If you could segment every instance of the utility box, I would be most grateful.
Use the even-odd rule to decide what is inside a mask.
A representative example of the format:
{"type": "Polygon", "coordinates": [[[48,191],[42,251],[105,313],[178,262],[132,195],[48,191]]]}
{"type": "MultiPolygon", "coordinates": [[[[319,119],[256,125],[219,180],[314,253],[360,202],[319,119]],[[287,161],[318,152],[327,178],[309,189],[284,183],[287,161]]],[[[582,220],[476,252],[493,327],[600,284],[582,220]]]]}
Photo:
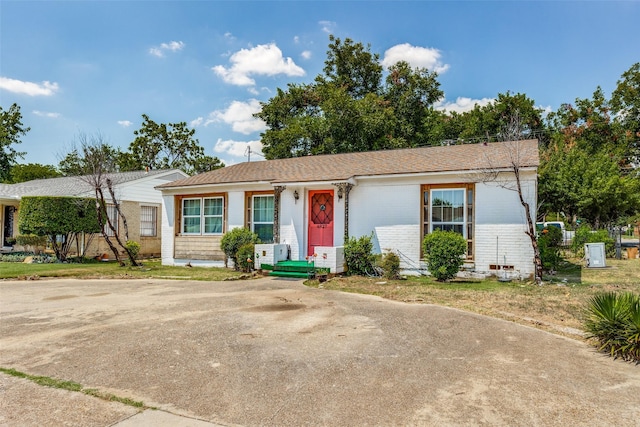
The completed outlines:
{"type": "Polygon", "coordinates": [[[586,243],[585,246],[585,253],[586,267],[591,268],[599,268],[606,267],[606,260],[605,243],[586,243]]]}

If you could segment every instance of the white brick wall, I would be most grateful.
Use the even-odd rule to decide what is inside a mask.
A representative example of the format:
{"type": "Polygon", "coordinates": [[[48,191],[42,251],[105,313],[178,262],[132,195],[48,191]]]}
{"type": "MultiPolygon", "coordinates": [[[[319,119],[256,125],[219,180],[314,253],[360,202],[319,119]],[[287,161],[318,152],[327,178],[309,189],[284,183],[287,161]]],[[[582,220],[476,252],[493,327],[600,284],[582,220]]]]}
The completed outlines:
{"type": "Polygon", "coordinates": [[[476,271],[488,273],[495,271],[490,270],[490,264],[507,265],[513,265],[520,277],[526,278],[534,273],[533,252],[530,239],[525,233],[526,227],[521,224],[485,224],[476,226],[476,236],[475,245],[476,253],[474,258],[476,271]]]}
{"type": "Polygon", "coordinates": [[[261,264],[265,264],[274,265],[278,262],[287,259],[288,251],[288,246],[285,244],[256,244],[255,247],[255,252],[257,255],[255,260],[256,264],[255,267],[259,268],[261,264]]]}
{"type": "Polygon", "coordinates": [[[341,273],[345,271],[344,247],[340,246],[328,247],[318,246],[314,248],[314,252],[317,256],[314,259],[314,266],[318,268],[329,268],[331,273],[341,273]]]}
{"type": "Polygon", "coordinates": [[[174,224],[175,216],[174,195],[163,195],[162,200],[162,214],[160,215],[161,219],[161,257],[163,265],[174,265],[174,224]]]}

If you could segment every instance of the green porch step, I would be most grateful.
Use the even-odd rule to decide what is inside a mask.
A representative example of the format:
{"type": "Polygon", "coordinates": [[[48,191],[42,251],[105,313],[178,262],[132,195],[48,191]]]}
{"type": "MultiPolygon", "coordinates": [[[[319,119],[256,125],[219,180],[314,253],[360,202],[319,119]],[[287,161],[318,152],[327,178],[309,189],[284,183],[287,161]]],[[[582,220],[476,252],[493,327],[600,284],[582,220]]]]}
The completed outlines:
{"type": "Polygon", "coordinates": [[[268,274],[271,276],[287,277],[308,278],[309,276],[314,274],[314,264],[313,262],[288,260],[279,262],[270,268],[264,268],[268,265],[262,265],[262,269],[269,269],[273,270],[268,274]]]}
{"type": "Polygon", "coordinates": [[[268,276],[284,277],[305,278],[309,278],[309,273],[305,272],[280,271],[271,271],[268,276]]]}

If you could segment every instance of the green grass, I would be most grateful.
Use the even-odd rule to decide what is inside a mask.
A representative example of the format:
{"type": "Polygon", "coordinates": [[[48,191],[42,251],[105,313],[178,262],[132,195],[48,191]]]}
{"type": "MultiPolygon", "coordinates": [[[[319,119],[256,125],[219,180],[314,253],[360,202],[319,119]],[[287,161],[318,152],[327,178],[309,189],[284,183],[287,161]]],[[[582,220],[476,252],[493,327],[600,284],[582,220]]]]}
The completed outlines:
{"type": "Polygon", "coordinates": [[[144,409],[154,409],[154,408],[147,406],[142,402],[123,397],[117,396],[109,393],[105,393],[95,389],[84,388],[81,384],[70,381],[62,380],[44,376],[37,376],[24,373],[11,368],[4,368],[0,367],[0,371],[8,375],[29,380],[39,385],[54,388],[75,392],[78,392],[105,400],[118,402],[126,405],[144,409]]]}
{"type": "Polygon", "coordinates": [[[580,260],[573,259],[563,263],[557,274],[545,276],[543,285],[539,286],[527,281],[500,282],[496,278],[478,279],[455,279],[449,282],[439,282],[430,277],[410,277],[405,280],[390,280],[357,276],[335,277],[323,283],[314,280],[306,281],[308,286],[341,291],[374,295],[393,300],[413,303],[434,304],[452,307],[514,321],[558,333],[575,336],[575,332],[566,332],[568,327],[572,330],[584,330],[583,323],[587,304],[590,298],[598,292],[607,291],[623,292],[628,291],[640,293],[640,260],[622,260],[606,259],[607,268],[583,268],[580,260]]]}
{"type": "Polygon", "coordinates": [[[144,260],[141,267],[120,266],[117,262],[99,262],[89,261],[85,263],[55,263],[49,264],[0,262],[0,279],[23,279],[36,277],[83,278],[161,278],[212,281],[217,281],[239,277],[243,274],[230,269],[202,267],[163,266],[159,260],[144,260]]]}

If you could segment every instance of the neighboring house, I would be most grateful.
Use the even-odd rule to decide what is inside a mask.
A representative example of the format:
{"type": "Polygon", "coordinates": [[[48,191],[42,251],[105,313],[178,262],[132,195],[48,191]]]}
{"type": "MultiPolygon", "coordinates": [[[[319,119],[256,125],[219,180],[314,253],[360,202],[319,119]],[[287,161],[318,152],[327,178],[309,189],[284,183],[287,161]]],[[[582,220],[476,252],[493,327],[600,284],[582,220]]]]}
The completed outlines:
{"type": "Polygon", "coordinates": [[[192,264],[222,266],[225,258],[220,249],[220,241],[224,233],[236,227],[247,227],[257,233],[263,241],[288,245],[290,260],[303,260],[314,252],[316,247],[339,247],[350,237],[372,235],[376,252],[393,251],[400,256],[402,269],[419,271],[425,268],[422,258],[422,242],[424,235],[435,229],[455,230],[463,235],[468,243],[466,268],[479,272],[489,273],[504,269],[526,278],[534,273],[533,252],[530,239],[525,233],[527,224],[518,193],[509,189],[515,182],[512,165],[517,164],[524,199],[530,204],[532,221],[536,211],[538,148],[536,139],[524,141],[457,145],[315,156],[242,163],[158,186],[163,195],[162,262],[169,265],[192,264]]]}
{"type": "MultiPolygon", "coordinates": [[[[129,239],[139,242],[141,246],[140,256],[160,255],[161,247],[160,239],[161,203],[161,193],[153,187],[189,176],[179,170],[152,170],[107,174],[114,183],[115,193],[127,220],[129,239]]],[[[15,184],[0,184],[0,228],[2,232],[2,246],[4,251],[8,250],[12,239],[19,234],[18,227],[19,207],[21,198],[25,196],[50,196],[95,197],[92,187],[80,177],[63,177],[36,180],[15,184]]],[[[98,236],[93,241],[79,242],[80,246],[87,244],[85,254],[89,257],[111,252],[102,236],[98,236]]],[[[115,209],[109,203],[106,211],[115,219],[115,209]]],[[[118,221],[117,228],[123,237],[122,221],[118,221]]],[[[23,249],[16,245],[14,249],[23,249]]]]}

